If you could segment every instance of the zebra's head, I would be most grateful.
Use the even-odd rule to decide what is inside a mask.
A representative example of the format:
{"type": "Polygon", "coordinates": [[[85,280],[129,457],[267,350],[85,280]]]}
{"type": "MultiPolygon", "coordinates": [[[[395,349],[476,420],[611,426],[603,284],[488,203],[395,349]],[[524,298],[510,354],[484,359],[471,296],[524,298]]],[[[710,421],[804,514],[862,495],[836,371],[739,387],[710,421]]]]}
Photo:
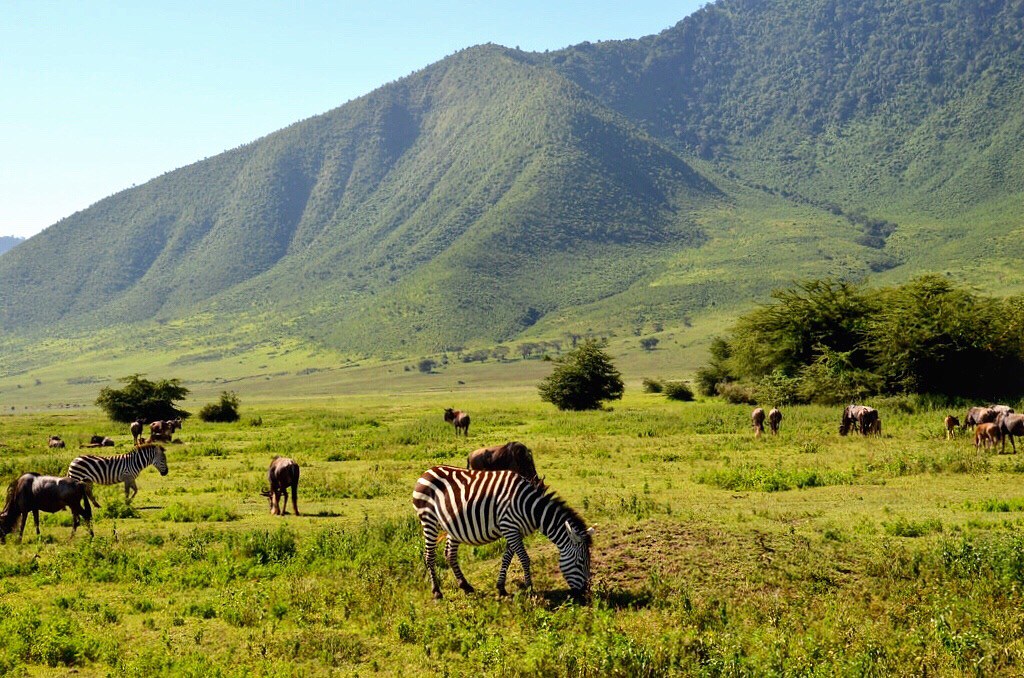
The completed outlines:
{"type": "Polygon", "coordinates": [[[164,448],[159,445],[155,445],[152,463],[157,469],[162,477],[168,475],[168,467],[164,448]]]}
{"type": "Polygon", "coordinates": [[[559,561],[559,566],[563,576],[573,592],[578,595],[589,592],[591,579],[590,574],[590,551],[594,529],[592,528],[581,530],[582,525],[575,527],[571,521],[566,520],[563,526],[569,538],[561,542],[559,561]]]}

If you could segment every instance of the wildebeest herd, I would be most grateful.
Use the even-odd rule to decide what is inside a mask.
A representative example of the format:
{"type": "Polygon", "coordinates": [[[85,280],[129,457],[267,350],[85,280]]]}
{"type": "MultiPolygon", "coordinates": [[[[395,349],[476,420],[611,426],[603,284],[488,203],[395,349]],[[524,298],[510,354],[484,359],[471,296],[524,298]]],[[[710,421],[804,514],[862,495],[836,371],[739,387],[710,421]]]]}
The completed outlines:
{"type": "MultiPolygon", "coordinates": [[[[506,543],[497,580],[497,590],[504,595],[507,570],[514,556],[522,562],[527,588],[531,585],[530,561],[522,539],[538,529],[559,548],[559,568],[574,595],[585,595],[590,589],[590,552],[593,531],[574,510],[547,488],[539,474],[531,450],[521,442],[510,441],[504,444],[479,448],[468,454],[466,468],[437,465],[420,475],[412,496],[425,540],[424,558],[435,598],[443,597],[434,565],[435,551],[440,533],[447,533],[444,557],[463,591],[474,591],[457,564],[460,544],[482,545],[504,538],[506,543]]],[[[174,431],[182,429],[182,419],[149,422],[150,437],[142,437],[146,422],[138,419],[129,426],[135,445],[130,453],[108,457],[84,455],[72,459],[65,478],[25,473],[10,484],[0,519],[0,542],[20,524],[22,535],[29,512],[33,514],[39,535],[39,511],[54,512],[70,509],[73,517],[72,536],[82,520],[92,536],[92,506],[100,507],[92,493],[93,484],[124,483],[126,504],[133,499],[138,490],[134,479],[151,464],[164,476],[168,471],[165,449],[159,442],[172,442],[174,431]]],[[[946,415],[944,423],[947,438],[953,439],[959,431],[974,426],[976,447],[1004,445],[1008,437],[1015,453],[1014,437],[1024,435],[1024,417],[1003,404],[969,409],[962,425],[956,416],[946,415]]],[[[260,493],[268,499],[271,515],[286,515],[289,491],[294,515],[299,515],[297,497],[300,469],[295,460],[275,455],[268,470],[269,489],[260,493]]],[[[868,406],[851,404],[842,411],[839,434],[882,435],[882,425],[878,410],[868,406]]],[[[763,435],[766,421],[771,434],[779,435],[783,414],[776,406],[767,412],[759,406],[750,414],[755,437],[763,435]]],[[[470,418],[466,412],[445,408],[443,419],[454,426],[456,435],[468,436],[470,418]]],[[[83,447],[106,447],[115,442],[108,437],[94,436],[83,447]]],[[[50,448],[64,448],[65,442],[57,435],[47,441],[50,448]]]]}

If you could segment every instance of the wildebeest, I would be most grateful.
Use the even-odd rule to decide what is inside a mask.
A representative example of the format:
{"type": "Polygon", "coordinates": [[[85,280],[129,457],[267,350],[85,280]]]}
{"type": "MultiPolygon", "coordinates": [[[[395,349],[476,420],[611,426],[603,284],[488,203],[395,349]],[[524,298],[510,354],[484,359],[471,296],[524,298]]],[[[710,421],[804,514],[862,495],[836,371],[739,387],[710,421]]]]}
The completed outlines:
{"type": "Polygon", "coordinates": [[[953,439],[955,436],[955,429],[960,428],[961,426],[958,418],[952,415],[947,415],[944,419],[944,424],[947,435],[947,439],[953,439]]]}
{"type": "Polygon", "coordinates": [[[50,436],[48,442],[48,448],[65,448],[65,442],[58,436],[50,436]]]}
{"type": "Polygon", "coordinates": [[[764,430],[765,411],[760,407],[756,407],[751,414],[751,419],[755,437],[760,437],[764,430]]]}
{"type": "Polygon", "coordinates": [[[774,436],[778,434],[782,418],[782,412],[777,408],[772,408],[768,414],[769,429],[774,436]]]}
{"type": "Polygon", "coordinates": [[[29,511],[33,514],[37,535],[40,535],[39,522],[39,511],[55,513],[69,507],[73,516],[72,538],[82,517],[93,536],[91,506],[85,498],[85,485],[79,481],[64,477],[43,476],[33,473],[25,473],[9,485],[5,506],[0,514],[0,542],[4,542],[7,534],[11,534],[20,520],[19,538],[22,538],[29,511]]]}
{"type": "Polygon", "coordinates": [[[171,442],[172,440],[174,431],[182,428],[183,419],[180,416],[174,419],[164,420],[158,420],[150,423],[150,436],[147,442],[151,443],[159,441],[171,442]]]}
{"type": "Polygon", "coordinates": [[[457,436],[461,428],[464,435],[468,436],[468,430],[470,423],[470,418],[468,414],[459,410],[455,410],[452,408],[446,408],[444,411],[444,421],[453,425],[457,436]]]}
{"type": "Polygon", "coordinates": [[[983,447],[994,447],[1001,439],[1000,431],[998,425],[993,422],[986,422],[977,425],[975,431],[975,439],[974,443],[976,448],[983,447]]]}
{"type": "Polygon", "coordinates": [[[978,426],[978,424],[995,422],[1001,414],[1013,413],[1013,409],[1005,405],[995,405],[986,407],[978,406],[970,408],[965,418],[964,425],[966,427],[978,426]]]}
{"type": "Polygon", "coordinates": [[[138,445],[144,429],[145,422],[141,419],[138,419],[130,423],[130,431],[133,437],[134,444],[138,445]]]}
{"type": "Polygon", "coordinates": [[[1002,439],[1002,443],[1001,452],[1005,452],[1005,446],[1006,438],[1010,439],[1013,451],[1016,455],[1014,436],[1024,436],[1024,415],[1011,413],[1002,414],[997,420],[996,424],[999,430],[999,434],[1002,439]]]}
{"type": "Polygon", "coordinates": [[[849,405],[844,410],[839,430],[840,435],[846,436],[851,429],[855,431],[859,429],[862,435],[867,435],[874,432],[880,433],[880,425],[877,426],[877,432],[875,423],[879,418],[878,411],[871,407],[860,405],[849,405]]]}
{"type": "Polygon", "coordinates": [[[112,447],[116,445],[115,441],[111,438],[97,435],[92,435],[89,444],[82,445],[82,447],[92,448],[103,447],[112,447]]]}
{"type": "Polygon", "coordinates": [[[481,448],[470,453],[467,459],[467,468],[473,470],[512,470],[530,482],[539,489],[545,489],[543,481],[538,475],[530,449],[520,442],[512,441],[503,445],[481,448]]]}
{"type": "Polygon", "coordinates": [[[288,491],[290,487],[293,507],[295,515],[300,515],[297,505],[297,492],[300,473],[300,467],[294,460],[285,457],[275,456],[272,461],[268,471],[270,490],[261,492],[261,496],[268,497],[271,515],[287,515],[288,491]],[[283,496],[284,502],[283,511],[279,501],[283,496]]]}

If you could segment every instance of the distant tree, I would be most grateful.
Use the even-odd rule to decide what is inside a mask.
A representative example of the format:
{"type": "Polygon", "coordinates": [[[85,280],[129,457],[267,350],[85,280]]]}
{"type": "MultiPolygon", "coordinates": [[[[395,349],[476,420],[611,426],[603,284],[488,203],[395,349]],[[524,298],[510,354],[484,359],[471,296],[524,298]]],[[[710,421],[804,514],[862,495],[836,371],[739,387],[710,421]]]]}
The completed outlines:
{"type": "Polygon", "coordinates": [[[496,360],[500,361],[504,361],[508,355],[510,351],[508,347],[500,345],[491,350],[491,354],[496,360]]]}
{"type": "Polygon", "coordinates": [[[659,344],[659,339],[654,337],[646,337],[642,339],[641,338],[640,343],[641,347],[646,351],[651,351],[659,344]]]}
{"type": "Polygon", "coordinates": [[[155,382],[146,379],[140,374],[134,374],[118,380],[125,385],[122,389],[102,388],[95,403],[113,420],[122,423],[129,423],[138,419],[150,421],[191,416],[188,412],[176,407],[175,402],[184,399],[190,391],[181,385],[178,379],[163,380],[155,382]]]}
{"type": "Polygon", "coordinates": [[[662,393],[664,386],[660,380],[645,377],[642,381],[643,390],[647,393],[662,393]]]}
{"type": "Polygon", "coordinates": [[[424,374],[432,372],[437,365],[437,362],[434,360],[429,358],[425,358],[420,360],[417,366],[419,371],[424,374]]]}
{"type": "Polygon", "coordinates": [[[240,404],[240,400],[235,392],[229,391],[222,392],[218,403],[211,403],[204,406],[198,413],[198,417],[205,422],[231,422],[238,421],[240,417],[238,410],[240,404]]]}
{"type": "Polygon", "coordinates": [[[694,394],[691,388],[685,382],[679,381],[664,382],[664,393],[668,399],[680,401],[694,401],[694,394]]]}
{"type": "Polygon", "coordinates": [[[528,358],[540,349],[540,345],[533,342],[524,342],[517,347],[519,352],[524,360],[528,358]]]}
{"type": "Polygon", "coordinates": [[[542,400],[550,402],[562,410],[583,410],[598,409],[603,401],[621,399],[624,387],[620,374],[604,351],[604,343],[586,339],[575,349],[556,361],[557,365],[552,373],[541,382],[538,389],[542,400]]]}

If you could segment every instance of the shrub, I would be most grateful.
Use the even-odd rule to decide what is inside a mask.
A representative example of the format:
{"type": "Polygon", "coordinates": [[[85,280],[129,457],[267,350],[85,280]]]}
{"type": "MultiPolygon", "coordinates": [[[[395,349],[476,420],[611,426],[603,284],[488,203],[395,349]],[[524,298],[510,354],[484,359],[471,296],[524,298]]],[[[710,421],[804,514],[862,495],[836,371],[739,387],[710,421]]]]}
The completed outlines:
{"type": "Polygon", "coordinates": [[[592,340],[587,340],[561,358],[556,361],[557,365],[551,375],[542,381],[538,389],[542,400],[552,403],[561,410],[585,410],[598,409],[603,401],[621,399],[624,388],[620,373],[613,365],[609,356],[603,351],[604,343],[592,340]]]}
{"type": "Polygon", "coordinates": [[[656,379],[644,378],[642,382],[644,393],[661,393],[663,390],[663,384],[656,379]]]}
{"type": "Polygon", "coordinates": [[[731,404],[754,404],[757,402],[753,387],[749,385],[742,384],[735,382],[723,382],[716,386],[716,393],[731,404]]]}
{"type": "Polygon", "coordinates": [[[688,402],[694,400],[694,394],[691,388],[685,382],[678,381],[664,383],[664,391],[667,398],[673,400],[688,402]]]}
{"type": "Polygon", "coordinates": [[[219,402],[205,405],[198,413],[199,418],[205,422],[234,422],[239,420],[240,416],[238,412],[240,401],[237,395],[234,392],[226,391],[221,394],[219,402]]]}

